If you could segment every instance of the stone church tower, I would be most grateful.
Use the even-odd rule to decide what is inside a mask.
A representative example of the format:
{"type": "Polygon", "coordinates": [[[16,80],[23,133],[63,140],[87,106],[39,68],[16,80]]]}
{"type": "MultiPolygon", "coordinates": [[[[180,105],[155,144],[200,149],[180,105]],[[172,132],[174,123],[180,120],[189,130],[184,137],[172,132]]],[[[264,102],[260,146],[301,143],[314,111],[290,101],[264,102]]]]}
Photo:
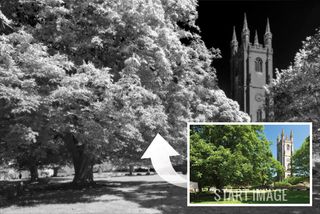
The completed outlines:
{"type": "MultiPolygon", "coordinates": [[[[293,144],[293,133],[291,129],[290,135],[289,139],[288,136],[284,134],[284,130],[282,130],[281,136],[278,136],[277,139],[277,160],[281,163],[285,170],[285,173],[284,178],[286,178],[292,175],[291,166],[291,160],[293,153],[294,149],[293,144]]],[[[278,178],[281,179],[283,178],[278,178]]]]}
{"type": "Polygon", "coordinates": [[[241,34],[241,44],[238,43],[235,27],[233,29],[233,35],[231,43],[231,58],[230,62],[231,74],[231,98],[238,101],[241,110],[247,112],[251,117],[251,121],[263,121],[267,119],[268,112],[263,109],[268,105],[268,101],[265,96],[265,90],[263,87],[270,82],[273,77],[273,59],[272,38],[272,34],[270,30],[269,20],[267,20],[266,30],[264,36],[264,44],[260,44],[257,31],[255,31],[254,43],[250,43],[250,29],[249,31],[247,20],[245,14],[243,28],[241,34]]]}

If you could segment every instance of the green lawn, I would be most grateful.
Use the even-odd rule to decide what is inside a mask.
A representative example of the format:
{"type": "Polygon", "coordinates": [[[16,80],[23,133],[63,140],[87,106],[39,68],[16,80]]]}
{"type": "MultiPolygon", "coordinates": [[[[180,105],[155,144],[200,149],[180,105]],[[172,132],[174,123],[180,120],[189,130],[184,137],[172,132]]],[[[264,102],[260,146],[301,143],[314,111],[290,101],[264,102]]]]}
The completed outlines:
{"type": "MultiPolygon", "coordinates": [[[[217,201],[213,198],[216,196],[212,193],[205,193],[199,194],[196,196],[195,194],[191,194],[191,203],[194,204],[308,204],[309,202],[309,192],[308,190],[300,191],[286,190],[285,192],[286,196],[284,198],[286,200],[279,199],[281,200],[276,201],[274,196],[272,199],[268,198],[267,194],[271,194],[266,192],[261,194],[259,198],[251,191],[247,191],[247,196],[243,195],[242,193],[241,197],[234,195],[234,197],[225,198],[221,197],[221,199],[217,201]],[[258,199],[263,199],[261,200],[258,199]]],[[[278,197],[281,194],[277,194],[278,197]]]]}

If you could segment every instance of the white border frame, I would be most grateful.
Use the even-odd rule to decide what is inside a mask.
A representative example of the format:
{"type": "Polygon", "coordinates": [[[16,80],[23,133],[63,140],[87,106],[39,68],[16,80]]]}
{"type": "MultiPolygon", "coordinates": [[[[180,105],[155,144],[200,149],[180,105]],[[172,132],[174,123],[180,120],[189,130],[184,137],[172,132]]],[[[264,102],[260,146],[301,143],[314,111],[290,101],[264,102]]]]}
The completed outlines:
{"type": "Polygon", "coordinates": [[[187,125],[187,163],[187,206],[190,207],[312,207],[313,200],[312,196],[313,190],[313,174],[312,169],[313,165],[312,146],[312,122],[188,122],[187,125]],[[310,154],[309,152],[310,160],[310,164],[309,168],[310,172],[310,181],[309,198],[310,200],[308,204],[191,204],[190,201],[190,144],[190,125],[309,125],[310,145],[310,154]]]}

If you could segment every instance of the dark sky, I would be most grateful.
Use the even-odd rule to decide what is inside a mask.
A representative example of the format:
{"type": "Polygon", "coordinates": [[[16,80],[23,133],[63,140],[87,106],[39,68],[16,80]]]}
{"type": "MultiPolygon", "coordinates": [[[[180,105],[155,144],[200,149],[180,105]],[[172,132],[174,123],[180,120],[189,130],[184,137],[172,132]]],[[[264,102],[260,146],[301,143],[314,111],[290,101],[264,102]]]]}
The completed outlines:
{"type": "Polygon", "coordinates": [[[259,42],[263,43],[263,36],[265,32],[267,16],[270,20],[271,31],[273,35],[274,63],[274,68],[282,69],[287,68],[294,59],[295,53],[302,47],[302,42],[306,37],[314,34],[316,28],[320,27],[320,0],[268,0],[253,0],[249,1],[233,0],[199,0],[198,14],[199,16],[197,24],[200,26],[202,39],[204,40],[208,48],[212,47],[219,48],[222,52],[222,59],[218,59],[214,61],[213,66],[217,69],[219,82],[220,87],[227,92],[229,80],[230,43],[232,36],[232,29],[234,24],[236,26],[238,42],[240,42],[244,13],[246,13],[251,37],[251,42],[253,42],[254,32],[258,31],[259,42]]]}

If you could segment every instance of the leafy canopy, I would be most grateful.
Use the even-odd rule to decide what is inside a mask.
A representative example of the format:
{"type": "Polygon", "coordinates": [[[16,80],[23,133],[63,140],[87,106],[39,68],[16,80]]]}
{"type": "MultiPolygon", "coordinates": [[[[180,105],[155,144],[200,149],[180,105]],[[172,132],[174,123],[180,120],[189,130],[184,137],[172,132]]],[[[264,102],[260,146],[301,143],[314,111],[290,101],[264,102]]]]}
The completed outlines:
{"type": "Polygon", "coordinates": [[[310,173],[310,137],[307,137],[304,141],[302,145],[299,149],[294,152],[292,163],[292,167],[293,173],[295,176],[304,177],[309,177],[310,173]]]}
{"type": "Polygon", "coordinates": [[[313,36],[307,37],[303,43],[302,47],[296,55],[293,65],[287,69],[280,72],[277,70],[277,76],[268,87],[269,96],[273,102],[270,107],[273,114],[273,121],[307,121],[313,123],[313,140],[319,141],[320,137],[319,132],[319,118],[320,110],[319,106],[320,100],[320,85],[319,81],[320,75],[320,30],[317,30],[313,36]]]}
{"type": "Polygon", "coordinates": [[[271,153],[270,144],[267,140],[263,132],[263,126],[259,125],[201,125],[201,126],[191,126],[190,147],[190,162],[191,180],[197,182],[202,186],[214,186],[218,188],[222,188],[227,185],[237,186],[258,185],[267,185],[274,181],[275,177],[278,173],[283,173],[283,168],[279,162],[275,160],[271,153]]]}

